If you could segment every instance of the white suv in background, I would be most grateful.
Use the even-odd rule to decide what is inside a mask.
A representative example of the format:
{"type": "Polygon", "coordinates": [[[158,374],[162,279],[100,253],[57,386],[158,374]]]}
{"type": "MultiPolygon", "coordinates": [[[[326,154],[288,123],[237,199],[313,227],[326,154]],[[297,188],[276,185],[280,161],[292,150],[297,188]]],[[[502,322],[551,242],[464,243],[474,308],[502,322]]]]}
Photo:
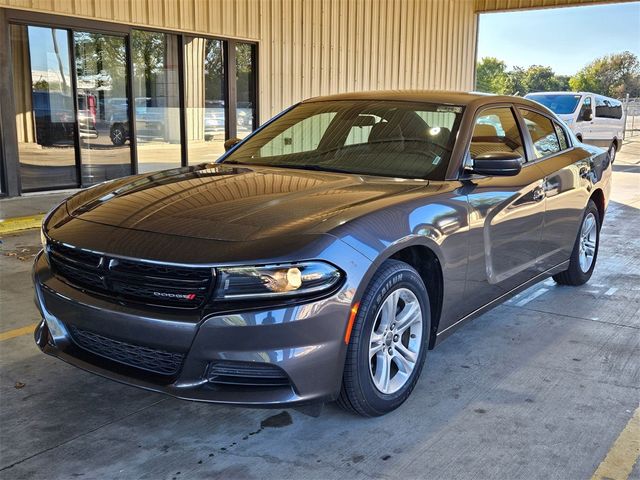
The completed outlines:
{"type": "Polygon", "coordinates": [[[581,142],[598,146],[609,150],[611,161],[615,160],[616,152],[621,149],[624,129],[624,116],[621,102],[612,98],[588,92],[538,92],[528,94],[524,97],[540,103],[556,113],[573,131],[581,142]]]}

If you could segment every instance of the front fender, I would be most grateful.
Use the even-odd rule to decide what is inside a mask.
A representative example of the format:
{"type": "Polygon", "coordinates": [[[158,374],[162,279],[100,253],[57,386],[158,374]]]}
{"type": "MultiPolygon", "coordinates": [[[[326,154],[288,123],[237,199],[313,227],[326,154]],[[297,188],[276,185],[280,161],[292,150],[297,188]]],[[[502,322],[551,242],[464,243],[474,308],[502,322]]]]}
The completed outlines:
{"type": "Polygon", "coordinates": [[[371,263],[363,276],[354,296],[355,301],[359,301],[375,273],[383,262],[406,248],[418,246],[429,249],[438,260],[442,275],[442,314],[439,325],[444,327],[458,318],[463,307],[460,297],[464,294],[468,253],[468,217],[469,213],[466,195],[460,191],[462,187],[451,190],[445,195],[418,198],[406,203],[368,214],[348,222],[335,229],[330,233],[369,259],[371,263]]]}

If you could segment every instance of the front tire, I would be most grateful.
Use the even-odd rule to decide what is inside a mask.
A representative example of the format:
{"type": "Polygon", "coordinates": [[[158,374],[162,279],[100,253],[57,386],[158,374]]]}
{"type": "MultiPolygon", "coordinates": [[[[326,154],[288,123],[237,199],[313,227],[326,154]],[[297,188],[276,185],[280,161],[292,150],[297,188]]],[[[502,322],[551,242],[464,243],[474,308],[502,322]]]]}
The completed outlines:
{"type": "Polygon", "coordinates": [[[600,224],[600,217],[599,212],[594,202],[590,200],[585,211],[581,225],[574,245],[568,269],[553,276],[557,284],[577,286],[585,284],[591,277],[596,263],[599,246],[600,224]]]}
{"type": "Polygon", "coordinates": [[[397,408],[409,397],[417,382],[424,364],[431,330],[429,297],[425,285],[416,270],[406,263],[395,260],[386,260],[372,279],[364,294],[352,329],[343,376],[342,388],[337,403],[345,409],[367,417],[381,416],[397,408]]]}
{"type": "Polygon", "coordinates": [[[615,142],[613,142],[610,146],[608,151],[609,155],[610,163],[613,164],[615,160],[617,152],[617,147],[615,142]]]}

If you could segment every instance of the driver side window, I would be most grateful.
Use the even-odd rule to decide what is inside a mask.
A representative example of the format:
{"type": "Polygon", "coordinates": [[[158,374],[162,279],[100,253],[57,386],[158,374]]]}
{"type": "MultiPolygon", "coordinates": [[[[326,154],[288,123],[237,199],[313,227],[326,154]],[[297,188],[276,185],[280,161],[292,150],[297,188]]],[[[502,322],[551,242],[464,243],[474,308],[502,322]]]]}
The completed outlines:
{"type": "Polygon", "coordinates": [[[470,156],[473,159],[480,155],[495,152],[500,152],[517,153],[524,158],[523,140],[521,135],[511,108],[507,107],[497,107],[483,110],[477,118],[474,127],[470,148],[470,156]]]}
{"type": "Polygon", "coordinates": [[[591,97],[587,96],[585,98],[581,108],[578,116],[577,121],[584,121],[585,119],[585,113],[588,111],[592,111],[592,108],[591,97]]]}

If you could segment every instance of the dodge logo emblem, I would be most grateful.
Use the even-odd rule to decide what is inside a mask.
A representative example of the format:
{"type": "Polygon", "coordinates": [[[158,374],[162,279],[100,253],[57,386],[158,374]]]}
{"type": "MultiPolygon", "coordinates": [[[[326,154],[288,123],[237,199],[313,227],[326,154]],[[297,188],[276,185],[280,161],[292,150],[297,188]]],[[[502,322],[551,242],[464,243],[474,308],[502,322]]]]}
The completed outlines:
{"type": "Polygon", "coordinates": [[[196,294],[192,293],[186,294],[181,294],[165,292],[155,292],[154,290],[153,295],[155,296],[163,298],[171,298],[189,300],[193,300],[196,298],[196,294]]]}

